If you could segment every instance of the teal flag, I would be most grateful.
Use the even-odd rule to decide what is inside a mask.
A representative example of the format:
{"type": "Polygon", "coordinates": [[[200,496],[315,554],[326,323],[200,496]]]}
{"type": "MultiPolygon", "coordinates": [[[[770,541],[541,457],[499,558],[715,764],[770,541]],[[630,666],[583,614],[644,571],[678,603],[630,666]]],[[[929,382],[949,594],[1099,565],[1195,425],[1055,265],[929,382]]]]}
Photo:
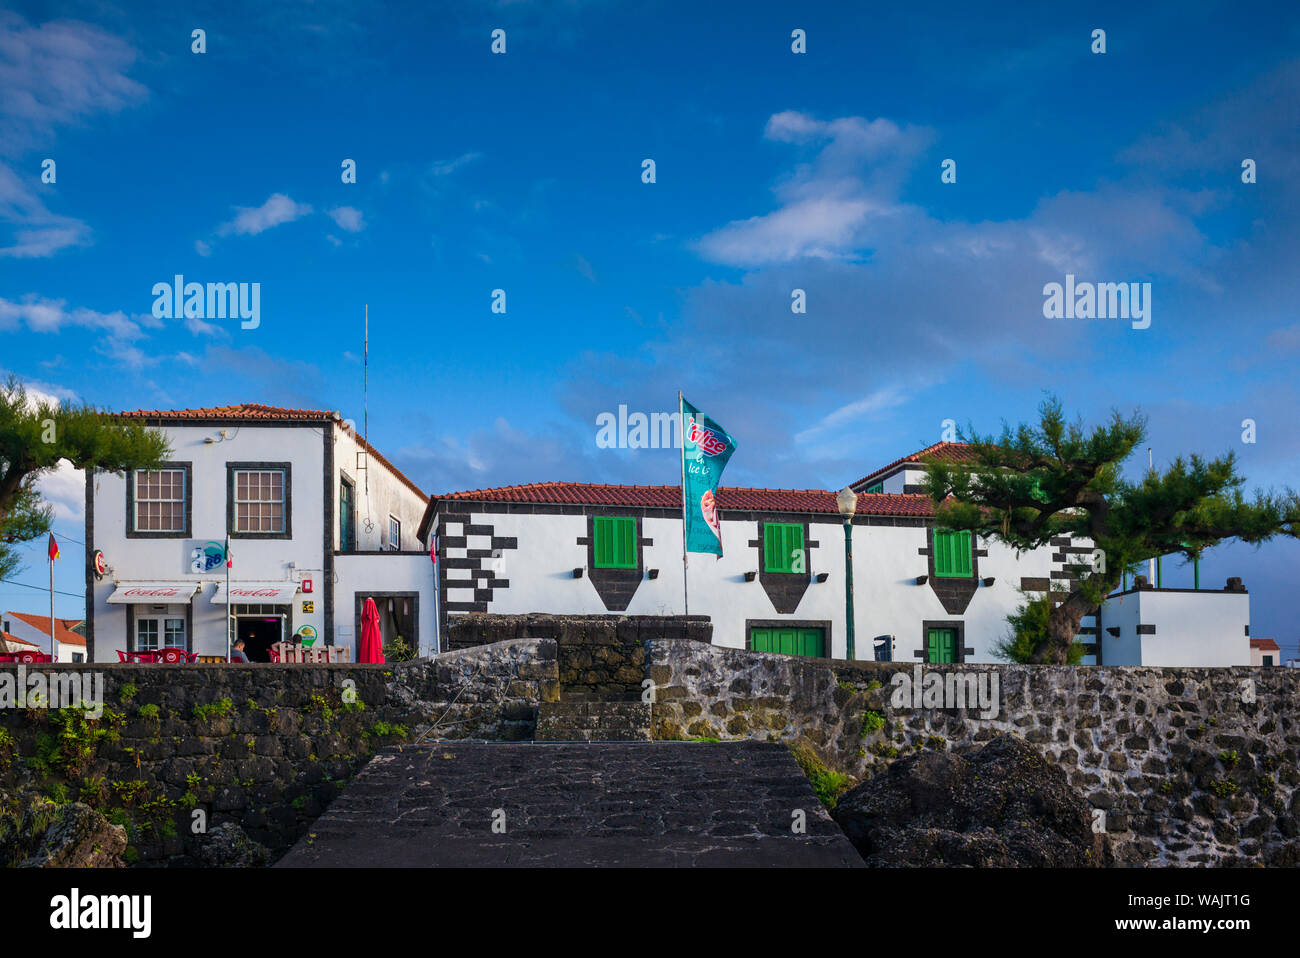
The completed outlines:
{"type": "Polygon", "coordinates": [[[735,440],[721,427],[679,396],[682,421],[683,503],[686,551],[722,555],[721,529],[716,496],[721,475],[735,448],[735,440]]]}

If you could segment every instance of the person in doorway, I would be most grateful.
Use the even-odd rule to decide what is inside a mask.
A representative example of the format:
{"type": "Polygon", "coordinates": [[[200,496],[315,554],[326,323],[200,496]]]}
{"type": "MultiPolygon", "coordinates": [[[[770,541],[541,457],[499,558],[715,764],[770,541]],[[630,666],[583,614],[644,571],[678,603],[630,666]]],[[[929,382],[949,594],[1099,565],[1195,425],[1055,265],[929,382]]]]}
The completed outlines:
{"type": "Polygon", "coordinates": [[[248,663],[250,661],[244,650],[245,644],[244,640],[241,638],[235,640],[230,658],[230,662],[239,662],[248,663]]]}

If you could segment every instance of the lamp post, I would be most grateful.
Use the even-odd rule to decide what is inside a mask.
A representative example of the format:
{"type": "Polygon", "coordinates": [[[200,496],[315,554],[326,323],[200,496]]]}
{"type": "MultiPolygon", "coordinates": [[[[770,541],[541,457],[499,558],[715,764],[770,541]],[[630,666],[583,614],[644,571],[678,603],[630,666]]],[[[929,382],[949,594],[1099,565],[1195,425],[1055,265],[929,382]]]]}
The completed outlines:
{"type": "Polygon", "coordinates": [[[837,494],[837,508],[844,521],[846,565],[845,569],[846,617],[846,659],[851,660],[855,659],[853,592],[852,544],[851,537],[852,521],[856,508],[858,497],[852,490],[846,487],[837,494]]]}

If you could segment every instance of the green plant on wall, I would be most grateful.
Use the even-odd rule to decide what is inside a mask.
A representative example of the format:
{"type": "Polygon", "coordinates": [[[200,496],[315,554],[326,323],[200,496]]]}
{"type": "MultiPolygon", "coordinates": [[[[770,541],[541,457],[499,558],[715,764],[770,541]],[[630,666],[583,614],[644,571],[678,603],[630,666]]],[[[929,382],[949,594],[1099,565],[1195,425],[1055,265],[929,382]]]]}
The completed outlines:
{"type": "Polygon", "coordinates": [[[863,715],[862,737],[867,737],[876,734],[885,728],[887,723],[885,717],[881,712],[874,710],[867,710],[863,715]]]}
{"type": "Polygon", "coordinates": [[[829,768],[807,742],[798,741],[788,745],[790,751],[809,781],[817,797],[826,808],[834,808],[842,794],[851,786],[853,781],[850,776],[843,772],[829,768]]]}
{"type": "Polygon", "coordinates": [[[209,724],[213,717],[226,717],[233,711],[234,705],[232,699],[228,698],[219,699],[216,703],[200,705],[196,703],[193,707],[193,713],[195,717],[205,724],[209,724]]]}
{"type": "Polygon", "coordinates": [[[386,661],[396,662],[413,660],[416,656],[416,650],[399,635],[383,646],[383,652],[386,661]]]}

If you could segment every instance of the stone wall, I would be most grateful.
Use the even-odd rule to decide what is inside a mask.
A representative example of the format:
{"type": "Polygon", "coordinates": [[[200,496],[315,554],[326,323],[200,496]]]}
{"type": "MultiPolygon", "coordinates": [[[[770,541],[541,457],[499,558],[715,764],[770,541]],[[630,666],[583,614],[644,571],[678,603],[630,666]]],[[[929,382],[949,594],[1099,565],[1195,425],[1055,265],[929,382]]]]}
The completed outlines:
{"type": "MultiPolygon", "coordinates": [[[[1124,864],[1300,864],[1300,669],[1177,669],[987,665],[926,667],[927,674],[998,678],[997,715],[982,718],[976,708],[926,708],[894,703],[893,677],[914,675],[914,665],[805,659],[714,647],[694,640],[652,638],[630,643],[602,620],[633,617],[592,617],[586,630],[567,620],[554,638],[517,639],[400,665],[60,666],[56,671],[99,672],[106,677],[105,717],[94,723],[38,709],[0,708],[0,847],[6,818],[23,797],[38,791],[60,802],[83,801],[129,827],[132,854],[148,864],[190,864],[203,859],[204,840],[190,833],[193,810],[204,809],[208,828],[234,823],[277,856],[296,841],[377,747],[428,738],[523,740],[533,737],[539,705],[565,696],[628,697],[645,675],[655,682],[654,737],[806,741],[830,764],[862,780],[885,770],[896,758],[928,749],[965,751],[1011,731],[1058,764],[1095,810],[1102,810],[1117,860],[1124,864]]],[[[18,670],[3,665],[0,682],[18,670]]]]}
{"type": "Polygon", "coordinates": [[[1121,864],[1300,864],[1300,669],[1181,669],[992,665],[926,667],[926,673],[998,676],[998,715],[983,719],[975,709],[912,708],[909,702],[893,705],[895,674],[915,675],[913,664],[847,662],[787,657],[678,642],[651,642],[647,649],[648,675],[657,684],[653,720],[655,738],[807,740],[831,763],[863,780],[885,769],[895,758],[925,749],[966,750],[1003,732],[1015,733],[1061,765],[1069,779],[1104,816],[1104,825],[1121,864]]]}
{"type": "Polygon", "coordinates": [[[529,638],[550,638],[556,640],[560,679],[565,700],[595,699],[633,701],[640,699],[645,663],[644,644],[653,639],[686,640],[708,644],[711,640],[713,626],[708,616],[553,615],[536,613],[522,615],[472,614],[452,618],[449,628],[450,648],[463,649],[508,639],[529,638]]]}
{"type": "MultiPolygon", "coordinates": [[[[104,715],[96,721],[79,719],[71,710],[0,708],[0,816],[18,814],[26,798],[38,792],[61,802],[82,801],[130,830],[129,862],[194,864],[205,842],[190,830],[194,809],[205,811],[207,830],[231,821],[275,855],[291,846],[378,746],[412,741],[425,733],[444,738],[531,739],[539,702],[559,695],[554,641],[507,642],[491,648],[396,665],[91,665],[27,670],[27,674],[100,673],[104,678],[104,715]]],[[[0,666],[0,682],[15,682],[16,666],[0,666]]]]}

